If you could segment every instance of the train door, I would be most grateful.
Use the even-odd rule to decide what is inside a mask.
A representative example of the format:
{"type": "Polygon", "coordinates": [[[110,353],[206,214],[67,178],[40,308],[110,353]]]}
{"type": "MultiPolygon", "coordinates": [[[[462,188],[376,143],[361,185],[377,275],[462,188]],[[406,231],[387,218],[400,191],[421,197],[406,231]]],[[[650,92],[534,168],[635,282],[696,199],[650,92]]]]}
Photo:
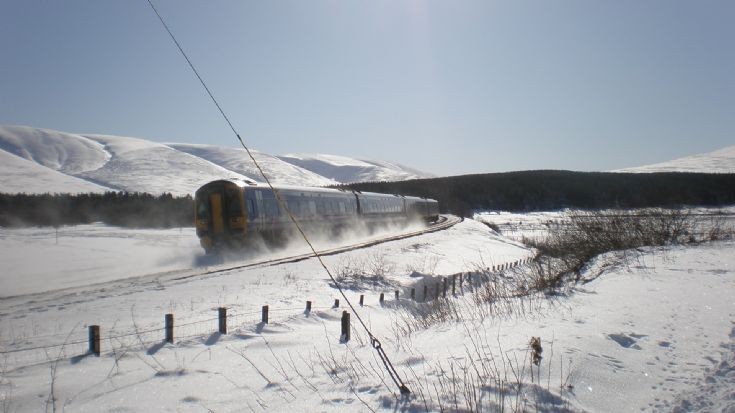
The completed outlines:
{"type": "Polygon", "coordinates": [[[210,194],[209,198],[211,210],[212,227],[212,231],[215,236],[220,236],[224,231],[224,221],[222,203],[222,196],[218,193],[210,194]]]}

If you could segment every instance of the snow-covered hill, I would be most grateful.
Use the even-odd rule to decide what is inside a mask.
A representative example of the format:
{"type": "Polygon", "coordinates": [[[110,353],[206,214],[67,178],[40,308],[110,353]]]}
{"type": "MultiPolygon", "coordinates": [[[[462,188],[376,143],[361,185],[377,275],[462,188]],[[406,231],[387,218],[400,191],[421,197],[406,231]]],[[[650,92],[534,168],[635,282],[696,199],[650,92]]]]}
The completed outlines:
{"type": "Polygon", "coordinates": [[[5,151],[0,151],[0,192],[9,193],[52,193],[63,192],[72,193],[103,192],[111,189],[52,169],[5,151]]]}
{"type": "MultiPolygon", "coordinates": [[[[248,179],[263,182],[262,177],[243,149],[193,144],[162,144],[139,138],[89,134],[78,134],[21,126],[0,126],[0,193],[61,193],[102,192],[110,190],[120,190],[156,193],[168,192],[178,195],[191,194],[201,185],[212,180],[226,178],[248,179]]],[[[319,159],[318,169],[305,168],[297,163],[257,151],[252,152],[272,183],[284,185],[321,186],[344,182],[354,182],[368,180],[399,180],[429,175],[402,166],[387,163],[362,161],[349,158],[326,155],[315,155],[312,159],[319,159]]]]}
{"type": "Polygon", "coordinates": [[[735,173],[735,146],[730,146],[712,152],[689,156],[655,164],[628,168],[617,170],[614,172],[632,172],[637,173],[660,172],[686,172],[709,173],[735,173]]]}
{"type": "MultiPolygon", "coordinates": [[[[255,181],[263,181],[261,175],[249,157],[244,149],[223,147],[208,145],[186,144],[167,144],[172,148],[199,157],[231,171],[244,175],[255,181]]],[[[261,166],[265,170],[269,180],[292,185],[307,186],[322,186],[336,184],[338,182],[286,162],[274,156],[257,151],[250,150],[261,166]]]]}
{"type": "Polygon", "coordinates": [[[433,177],[434,175],[423,172],[394,163],[364,160],[335,155],[313,154],[292,154],[279,157],[280,159],[336,181],[346,183],[380,181],[394,181],[433,177]]]}

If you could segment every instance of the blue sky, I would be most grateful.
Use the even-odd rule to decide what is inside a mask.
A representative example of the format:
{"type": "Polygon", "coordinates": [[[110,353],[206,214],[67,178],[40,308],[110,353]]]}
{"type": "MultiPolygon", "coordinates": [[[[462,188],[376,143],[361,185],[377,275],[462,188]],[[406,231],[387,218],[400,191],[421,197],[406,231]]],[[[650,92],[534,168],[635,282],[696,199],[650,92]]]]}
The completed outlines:
{"type": "MultiPolygon", "coordinates": [[[[397,162],[441,175],[535,169],[607,170],[662,161],[735,144],[735,7],[734,1],[358,1],[212,1],[157,0],[153,1],[249,146],[268,153],[326,153],[397,162]]],[[[141,137],[164,142],[184,142],[237,146],[235,138],[144,0],[6,0],[0,3],[0,124],[17,124],[83,133],[102,133],[141,137]]]]}

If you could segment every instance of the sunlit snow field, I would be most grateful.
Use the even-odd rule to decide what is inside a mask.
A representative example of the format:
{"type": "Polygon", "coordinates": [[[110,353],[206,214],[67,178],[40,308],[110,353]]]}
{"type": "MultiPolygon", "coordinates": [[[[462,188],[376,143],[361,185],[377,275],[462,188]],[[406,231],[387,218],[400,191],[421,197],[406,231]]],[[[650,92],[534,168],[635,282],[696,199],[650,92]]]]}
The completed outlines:
{"type": "MultiPolygon", "coordinates": [[[[712,402],[709,412],[733,408],[732,391],[735,385],[735,243],[722,242],[691,247],[649,248],[629,266],[606,268],[600,276],[573,288],[567,295],[537,298],[516,315],[470,317],[463,324],[441,323],[404,335],[409,288],[436,284],[439,278],[532,257],[533,251],[474,220],[465,220],[450,229],[326,257],[325,261],[346,288],[346,296],[354,303],[364,294],[365,306],[356,309],[381,342],[414,396],[402,399],[353,314],[352,340],[340,343],[340,316],[347,305],[316,260],[244,269],[185,278],[177,277],[178,270],[209,268],[196,259],[202,253],[192,229],[132,230],[95,225],[59,228],[58,244],[54,228],[0,229],[0,350],[0,401],[11,411],[65,410],[72,411],[303,411],[440,410],[439,404],[427,404],[425,397],[440,383],[463,374],[458,366],[479,366],[480,358],[492,355],[498,360],[520,360],[520,364],[507,366],[510,383],[516,373],[524,386],[507,394],[505,410],[512,410],[521,399],[544,410],[629,411],[693,411],[712,402]],[[529,377],[528,370],[510,371],[526,365],[529,339],[535,335],[542,339],[541,384],[529,377]],[[86,356],[87,325],[101,325],[102,356],[86,356]],[[163,344],[163,317],[170,312],[176,318],[175,343],[163,344]],[[216,308],[228,307],[228,335],[217,334],[216,308]],[[270,323],[260,323],[262,305],[270,305],[270,323]],[[304,313],[306,299],[313,302],[312,313],[304,313]],[[387,297],[384,306],[377,301],[381,291],[387,297]],[[400,301],[395,303],[394,290],[400,290],[400,301]],[[336,298],[341,299],[340,308],[332,308],[336,298]],[[373,276],[353,277],[356,272],[373,276]]],[[[499,389],[486,386],[486,408],[497,402],[499,389]]],[[[467,300],[473,289],[464,284],[450,300],[467,300]]],[[[444,400],[444,410],[464,405],[462,401],[444,400]]],[[[523,214],[497,218],[524,220],[523,214]]]]}

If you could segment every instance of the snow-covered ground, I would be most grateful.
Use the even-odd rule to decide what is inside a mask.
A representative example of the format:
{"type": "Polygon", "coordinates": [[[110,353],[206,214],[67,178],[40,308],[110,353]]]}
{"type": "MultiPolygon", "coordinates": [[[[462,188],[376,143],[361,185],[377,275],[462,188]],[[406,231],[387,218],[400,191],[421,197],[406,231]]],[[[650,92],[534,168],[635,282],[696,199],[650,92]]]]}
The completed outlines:
{"type": "MultiPolygon", "coordinates": [[[[521,242],[540,240],[547,236],[549,232],[567,223],[570,216],[584,211],[565,209],[563,210],[521,213],[504,211],[484,211],[476,213],[473,218],[479,221],[500,232],[504,237],[521,242]]],[[[707,208],[703,207],[689,208],[685,211],[689,214],[690,221],[697,224],[702,228],[706,228],[717,222],[730,229],[735,228],[735,207],[731,206],[717,208],[707,208]]],[[[611,211],[611,213],[620,213],[620,211],[611,211]]]]}
{"type": "MultiPolygon", "coordinates": [[[[196,265],[196,241],[188,230],[141,231],[91,226],[60,229],[58,245],[53,229],[3,230],[0,240],[2,263],[14,258],[16,263],[2,268],[0,279],[3,292],[11,288],[35,294],[2,298],[0,310],[0,404],[9,411],[67,410],[72,411],[378,411],[433,411],[464,408],[468,390],[482,390],[484,409],[500,402],[509,412],[525,399],[527,410],[648,411],[732,411],[735,407],[735,243],[724,242],[692,247],[651,248],[628,267],[607,268],[601,275],[563,295],[508,301],[508,310],[488,313],[462,311],[461,322],[437,322],[419,329],[409,314],[438,304],[412,304],[406,300],[411,287],[435,286],[440,277],[518,260],[533,254],[527,247],[495,233],[478,221],[466,220],[450,229],[327,257],[325,261],[346,287],[346,296],[354,303],[364,294],[365,306],[356,310],[381,343],[413,395],[401,398],[353,313],[352,340],[340,342],[340,317],[346,305],[316,260],[228,271],[186,278],[173,276],[176,265],[196,265]],[[87,325],[101,325],[102,357],[86,356],[87,325]],[[529,339],[540,336],[544,356],[534,379],[530,377],[529,339]],[[163,317],[167,313],[175,314],[175,344],[163,344],[163,317]],[[216,334],[216,308],[228,307],[228,335],[216,334]],[[260,324],[261,305],[270,305],[270,323],[260,324]],[[489,380],[485,385],[465,381],[476,374],[489,380]],[[312,313],[304,313],[305,300],[313,301],[312,313]],[[377,303],[380,292],[387,293],[385,306],[377,303]],[[402,300],[395,302],[392,291],[400,290],[402,300]],[[332,308],[335,297],[341,299],[340,308],[332,308]],[[93,273],[98,284],[88,284],[93,273]],[[464,380],[466,387],[451,388],[464,380]]],[[[434,308],[472,308],[473,286],[463,285],[448,302],[434,308]]]]}
{"type": "MultiPolygon", "coordinates": [[[[89,134],[76,134],[23,126],[0,126],[0,193],[72,193],[117,190],[157,193],[167,192],[177,195],[190,195],[203,184],[213,180],[227,178],[251,179],[260,182],[264,180],[244,149],[190,144],[162,144],[139,138],[89,134]]],[[[322,186],[345,182],[385,180],[396,180],[430,175],[394,164],[323,155],[320,168],[309,170],[283,159],[257,151],[251,151],[272,183],[281,185],[322,186]],[[336,167],[342,172],[336,176],[330,174],[336,167]],[[326,159],[332,159],[338,164],[330,165],[326,159]]]]}
{"type": "Polygon", "coordinates": [[[202,253],[194,228],[161,230],[139,229],[133,230],[96,224],[58,228],[38,227],[15,229],[0,228],[0,244],[2,248],[2,261],[0,265],[0,299],[11,296],[38,293],[69,288],[82,287],[111,281],[188,268],[192,268],[193,258],[202,253]]]}

